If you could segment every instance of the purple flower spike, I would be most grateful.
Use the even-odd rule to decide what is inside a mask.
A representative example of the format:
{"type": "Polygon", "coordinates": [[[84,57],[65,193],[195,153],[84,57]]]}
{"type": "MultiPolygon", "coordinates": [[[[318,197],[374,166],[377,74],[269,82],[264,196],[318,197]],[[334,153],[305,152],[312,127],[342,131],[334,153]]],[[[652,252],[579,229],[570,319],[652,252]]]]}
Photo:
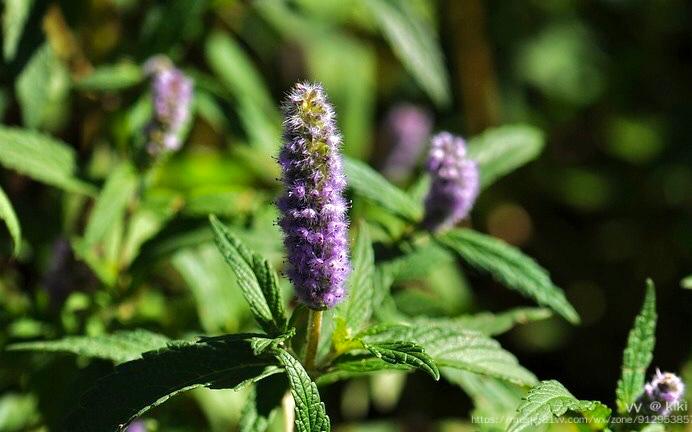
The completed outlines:
{"type": "Polygon", "coordinates": [[[645,385],[644,393],[640,397],[639,402],[643,404],[643,408],[650,413],[666,417],[676,410],[685,409],[682,405],[685,386],[681,379],[675,374],[668,372],[663,373],[657,369],[656,373],[650,382],[645,385]]]}
{"type": "Polygon", "coordinates": [[[164,152],[177,151],[181,145],[179,136],[184,124],[189,120],[193,90],[193,82],[179,70],[175,68],[167,58],[161,57],[154,57],[145,63],[144,70],[153,76],[152,83],[152,90],[154,110],[154,118],[148,128],[148,142],[147,149],[151,155],[157,155],[164,152]]]}
{"type": "Polygon", "coordinates": [[[288,260],[287,273],[293,284],[299,300],[314,309],[324,309],[333,307],[345,298],[344,283],[349,273],[347,204],[343,197],[346,181],[343,171],[340,153],[341,138],[336,128],[334,112],[320,84],[298,83],[290,92],[284,104],[283,145],[278,160],[281,167],[284,192],[277,202],[281,215],[279,224],[283,231],[288,260]]]}
{"type": "Polygon", "coordinates": [[[408,176],[420,157],[425,145],[425,141],[429,138],[432,128],[432,119],[429,112],[415,105],[409,104],[402,104],[393,108],[386,117],[384,126],[386,139],[390,147],[389,152],[382,166],[382,170],[387,177],[395,181],[402,181],[408,176]]]}
{"type": "Polygon", "coordinates": [[[466,145],[463,139],[443,131],[432,138],[430,151],[427,164],[427,168],[432,177],[432,184],[425,201],[425,216],[422,224],[431,231],[437,231],[451,227],[467,216],[473,206],[479,191],[479,172],[476,163],[467,157],[466,150],[466,145]]]}

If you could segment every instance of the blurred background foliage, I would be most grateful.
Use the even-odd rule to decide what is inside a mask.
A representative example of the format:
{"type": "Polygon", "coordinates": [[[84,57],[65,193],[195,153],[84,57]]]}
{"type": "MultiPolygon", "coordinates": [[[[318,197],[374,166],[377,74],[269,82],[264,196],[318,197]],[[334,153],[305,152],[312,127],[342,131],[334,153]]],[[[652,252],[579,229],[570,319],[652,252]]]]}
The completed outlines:
{"type": "MultiPolygon", "coordinates": [[[[392,145],[386,120],[390,110],[410,103],[432,114],[434,130],[446,129],[468,137],[503,123],[526,122],[546,133],[546,149],[539,159],[495,184],[479,198],[471,224],[522,248],[547,267],[581,315],[584,324],[575,328],[556,318],[521,326],[499,340],[541,379],[556,378],[581,397],[611,402],[627,332],[641,302],[643,281],[648,275],[657,282],[660,314],[655,364],[665,370],[679,370],[692,382],[689,327],[692,307],[679,282],[692,271],[692,103],[692,31],[689,26],[692,4],[683,0],[527,0],[512,2],[497,0],[167,0],[4,0],[0,78],[0,117],[2,123],[47,131],[70,145],[75,153],[74,171],[84,182],[44,181],[70,191],[66,194],[16,173],[3,156],[2,185],[22,224],[22,246],[14,259],[10,238],[3,234],[0,274],[0,344],[83,333],[92,335],[140,326],[174,337],[245,330],[251,319],[232,277],[212,243],[205,216],[211,212],[223,216],[246,242],[280,266],[282,254],[272,201],[278,189],[276,156],[281,119],[277,102],[297,79],[322,81],[336,107],[347,153],[381,167],[392,145]],[[150,117],[152,103],[141,64],[155,54],[165,54],[195,80],[194,117],[187,129],[184,148],[141,180],[126,172],[112,180],[121,160],[126,159],[150,117]],[[135,207],[112,210],[108,226],[90,227],[86,222],[95,188],[108,178],[124,203],[136,189],[148,188],[135,207]]],[[[334,423],[343,431],[422,430],[469,431],[470,399],[456,387],[414,376],[386,375],[329,386],[322,394],[334,423]]],[[[0,430],[38,430],[56,425],[81,389],[109,368],[109,364],[64,356],[3,353],[0,357],[0,430]]],[[[443,261],[433,275],[412,275],[395,293],[402,312],[451,315],[482,310],[500,311],[526,302],[475,273],[463,274],[455,263],[443,261]]],[[[154,411],[147,421],[151,431],[234,430],[245,394],[225,391],[196,390],[154,411]]],[[[365,204],[355,200],[353,212],[390,224],[365,204]]],[[[408,188],[414,175],[395,179],[408,188]]]]}

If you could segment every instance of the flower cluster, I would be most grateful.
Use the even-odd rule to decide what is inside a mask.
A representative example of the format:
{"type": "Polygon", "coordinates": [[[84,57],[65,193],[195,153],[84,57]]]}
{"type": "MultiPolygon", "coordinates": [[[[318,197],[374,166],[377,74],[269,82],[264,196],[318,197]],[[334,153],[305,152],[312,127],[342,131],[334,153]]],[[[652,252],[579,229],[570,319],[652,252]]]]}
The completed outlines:
{"type": "Polygon", "coordinates": [[[663,373],[657,369],[656,373],[650,382],[645,385],[644,393],[640,397],[639,401],[643,404],[644,408],[653,414],[659,415],[664,417],[669,415],[675,410],[677,405],[683,400],[685,386],[681,379],[675,374],[668,372],[663,373]]]}
{"type": "Polygon", "coordinates": [[[479,171],[475,162],[467,157],[466,145],[463,139],[443,131],[432,138],[430,151],[427,163],[427,168],[432,177],[432,184],[425,201],[425,216],[422,224],[432,232],[451,227],[467,216],[473,205],[479,192],[479,171]]]}
{"type": "Polygon", "coordinates": [[[189,119],[193,92],[193,82],[183,72],[173,66],[168,58],[155,57],[146,62],[144,70],[153,77],[151,86],[154,110],[154,117],[147,129],[147,150],[150,155],[157,155],[166,152],[178,150],[181,145],[180,134],[183,127],[189,119]]]}
{"type": "Polygon", "coordinates": [[[349,273],[347,205],[342,195],[346,185],[340,153],[341,139],[335,125],[335,114],[320,84],[298,83],[291,91],[284,104],[283,146],[279,158],[285,190],[277,203],[281,213],[279,224],[283,231],[288,260],[287,274],[294,285],[298,299],[313,309],[332,308],[345,297],[344,283],[349,273]]]}
{"type": "Polygon", "coordinates": [[[407,177],[419,159],[425,146],[425,141],[429,138],[432,128],[432,119],[430,113],[416,105],[408,104],[400,104],[392,109],[386,117],[384,128],[384,134],[389,147],[389,152],[383,163],[382,170],[387,177],[395,181],[402,181],[407,177]]]}

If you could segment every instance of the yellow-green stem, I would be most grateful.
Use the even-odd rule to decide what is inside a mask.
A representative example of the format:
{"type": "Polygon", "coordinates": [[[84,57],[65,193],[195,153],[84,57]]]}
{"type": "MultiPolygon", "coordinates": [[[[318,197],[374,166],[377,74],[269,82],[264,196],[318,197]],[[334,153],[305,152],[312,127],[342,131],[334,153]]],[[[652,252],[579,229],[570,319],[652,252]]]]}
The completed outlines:
{"type": "Polygon", "coordinates": [[[322,320],[322,311],[310,309],[308,321],[307,343],[305,361],[306,370],[311,370],[315,368],[315,360],[320,336],[322,320]]]}

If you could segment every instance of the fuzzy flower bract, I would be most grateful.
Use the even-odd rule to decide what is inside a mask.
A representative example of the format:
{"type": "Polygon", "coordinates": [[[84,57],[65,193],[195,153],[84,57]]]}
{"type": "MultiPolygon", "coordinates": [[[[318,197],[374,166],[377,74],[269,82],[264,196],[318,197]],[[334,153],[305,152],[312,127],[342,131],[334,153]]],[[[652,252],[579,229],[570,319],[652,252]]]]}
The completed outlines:
{"type": "Polygon", "coordinates": [[[285,118],[283,128],[283,144],[278,161],[282,169],[284,192],[277,202],[281,215],[279,223],[284,235],[284,242],[287,252],[287,274],[293,283],[298,299],[312,309],[324,309],[333,307],[345,297],[345,281],[349,273],[347,204],[343,197],[346,181],[343,171],[340,152],[341,138],[336,128],[334,112],[320,84],[298,83],[287,96],[283,107],[285,118]]]}
{"type": "Polygon", "coordinates": [[[467,156],[466,145],[464,140],[447,132],[443,132],[434,136],[431,141],[431,147],[427,163],[427,168],[432,178],[432,183],[425,201],[425,216],[422,224],[431,231],[437,231],[451,227],[467,216],[474,204],[479,191],[479,171],[476,163],[467,156]]]}

